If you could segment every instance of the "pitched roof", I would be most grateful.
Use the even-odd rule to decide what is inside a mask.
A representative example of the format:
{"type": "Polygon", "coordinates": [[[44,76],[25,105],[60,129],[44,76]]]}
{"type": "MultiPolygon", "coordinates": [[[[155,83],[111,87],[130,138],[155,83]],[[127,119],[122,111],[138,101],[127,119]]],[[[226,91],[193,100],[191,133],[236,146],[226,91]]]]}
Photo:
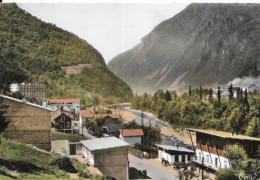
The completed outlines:
{"type": "Polygon", "coordinates": [[[89,110],[80,110],[80,116],[83,118],[90,118],[94,117],[92,111],[88,109],[89,110]]]}
{"type": "Polygon", "coordinates": [[[260,143],[260,138],[258,138],[242,135],[236,135],[229,132],[218,131],[214,130],[196,129],[187,128],[188,131],[201,133],[210,135],[220,137],[226,139],[231,139],[244,140],[255,141],[259,141],[260,143]]]}
{"type": "Polygon", "coordinates": [[[87,149],[91,151],[107,149],[122,147],[127,147],[130,145],[124,141],[121,140],[115,137],[108,137],[106,138],[97,138],[89,140],[86,140],[80,141],[87,149]]]}
{"type": "Polygon", "coordinates": [[[52,109],[45,107],[44,107],[40,105],[35,104],[25,101],[27,100],[22,100],[7,96],[3,95],[0,95],[0,97],[14,101],[29,105],[35,107],[50,111],[54,111],[52,109]]]}
{"type": "Polygon", "coordinates": [[[53,116],[52,115],[51,121],[53,122],[55,119],[64,114],[65,115],[74,120],[75,118],[73,114],[69,112],[65,111],[58,110],[58,112],[57,110],[53,116]]]}
{"type": "Polygon", "coordinates": [[[130,136],[143,136],[144,134],[142,129],[120,129],[120,134],[125,137],[130,136]]]}
{"type": "Polygon", "coordinates": [[[118,114],[95,114],[93,115],[95,119],[102,119],[108,116],[109,117],[113,118],[114,119],[118,119],[122,117],[118,114]]]}
{"type": "Polygon", "coordinates": [[[78,98],[74,99],[48,99],[48,104],[71,104],[76,102],[80,102],[80,99],[78,98]]]}
{"type": "Polygon", "coordinates": [[[172,146],[166,145],[162,145],[156,144],[155,146],[159,147],[166,150],[174,151],[183,152],[190,153],[194,153],[194,151],[183,147],[172,146]]]}
{"type": "Polygon", "coordinates": [[[125,128],[125,125],[123,124],[109,124],[101,127],[103,128],[101,129],[105,128],[103,129],[107,129],[108,133],[112,133],[117,132],[121,129],[125,128]]]}

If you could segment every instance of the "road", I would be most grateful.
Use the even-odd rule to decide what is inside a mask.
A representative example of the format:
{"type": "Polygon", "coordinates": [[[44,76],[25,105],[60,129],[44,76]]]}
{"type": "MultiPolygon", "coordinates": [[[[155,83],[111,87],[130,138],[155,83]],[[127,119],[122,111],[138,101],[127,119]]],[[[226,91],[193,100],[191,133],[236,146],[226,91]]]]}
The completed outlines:
{"type": "Polygon", "coordinates": [[[147,176],[154,180],[179,180],[178,177],[176,177],[171,174],[165,170],[158,167],[149,162],[147,159],[141,159],[134,156],[130,154],[128,156],[130,164],[129,165],[130,167],[134,167],[139,170],[146,170],[147,172],[147,176]]]}
{"type": "MultiPolygon", "coordinates": [[[[152,117],[148,115],[143,113],[143,123],[145,126],[149,124],[150,122],[153,127],[159,126],[157,127],[167,127],[168,125],[166,123],[159,119],[154,117],[152,117]]],[[[132,113],[138,116],[139,116],[139,117],[135,119],[136,123],[140,125],[142,124],[141,120],[142,112],[136,110],[130,109],[124,109],[124,110],[132,113]]]]}

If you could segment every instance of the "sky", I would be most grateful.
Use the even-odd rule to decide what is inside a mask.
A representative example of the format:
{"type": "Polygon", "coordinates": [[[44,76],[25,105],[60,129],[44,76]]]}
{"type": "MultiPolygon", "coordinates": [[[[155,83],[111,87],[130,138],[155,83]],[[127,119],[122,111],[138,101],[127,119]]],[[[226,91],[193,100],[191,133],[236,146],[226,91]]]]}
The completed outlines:
{"type": "MultiPolygon", "coordinates": [[[[107,63],[115,56],[132,48],[139,43],[143,37],[153,30],[154,27],[163,21],[172,17],[184,9],[189,4],[194,1],[188,0],[126,0],[122,1],[118,0],[51,0],[18,0],[14,1],[8,0],[3,0],[3,2],[16,2],[18,6],[25,10],[31,14],[48,23],[52,23],[61,28],[75,34],[89,43],[101,53],[107,63]]],[[[203,0],[198,0],[195,2],[220,2],[216,0],[211,1],[203,0]]],[[[222,2],[247,2],[243,0],[230,1],[224,0],[222,2]]],[[[250,0],[252,3],[254,0],[250,0]]]]}

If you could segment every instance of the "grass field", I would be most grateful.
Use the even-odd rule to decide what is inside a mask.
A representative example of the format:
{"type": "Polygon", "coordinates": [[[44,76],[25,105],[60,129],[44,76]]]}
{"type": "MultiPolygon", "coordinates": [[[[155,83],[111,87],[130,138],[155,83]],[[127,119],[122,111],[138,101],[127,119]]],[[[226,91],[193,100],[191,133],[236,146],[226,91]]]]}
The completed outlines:
{"type": "Polygon", "coordinates": [[[76,134],[65,133],[54,131],[52,131],[52,140],[69,140],[69,142],[78,142],[82,140],[87,140],[87,138],[76,134]]]}

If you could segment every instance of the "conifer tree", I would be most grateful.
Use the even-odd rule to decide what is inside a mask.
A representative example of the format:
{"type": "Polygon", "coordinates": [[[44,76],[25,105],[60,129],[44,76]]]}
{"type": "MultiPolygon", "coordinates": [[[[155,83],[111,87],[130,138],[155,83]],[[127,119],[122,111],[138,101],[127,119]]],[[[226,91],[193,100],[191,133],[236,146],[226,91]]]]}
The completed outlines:
{"type": "Polygon", "coordinates": [[[232,101],[233,99],[233,88],[232,83],[228,89],[229,91],[229,101],[232,101]]]}
{"type": "Polygon", "coordinates": [[[202,95],[203,91],[202,93],[202,88],[200,84],[199,96],[200,94],[200,100],[202,100],[202,95]]]}
{"type": "Polygon", "coordinates": [[[240,97],[240,88],[238,88],[236,92],[237,96],[237,100],[239,103],[240,97]]]}
{"type": "Polygon", "coordinates": [[[192,93],[191,88],[191,84],[189,87],[189,95],[190,97],[192,93]]]}
{"type": "Polygon", "coordinates": [[[220,86],[218,86],[217,95],[218,101],[218,105],[220,108],[221,96],[220,86]]]}
{"type": "Polygon", "coordinates": [[[213,96],[213,92],[212,88],[210,88],[209,93],[209,100],[211,101],[213,96]]]}
{"type": "Polygon", "coordinates": [[[165,99],[167,102],[172,100],[170,92],[167,90],[165,93],[165,99]]]}

